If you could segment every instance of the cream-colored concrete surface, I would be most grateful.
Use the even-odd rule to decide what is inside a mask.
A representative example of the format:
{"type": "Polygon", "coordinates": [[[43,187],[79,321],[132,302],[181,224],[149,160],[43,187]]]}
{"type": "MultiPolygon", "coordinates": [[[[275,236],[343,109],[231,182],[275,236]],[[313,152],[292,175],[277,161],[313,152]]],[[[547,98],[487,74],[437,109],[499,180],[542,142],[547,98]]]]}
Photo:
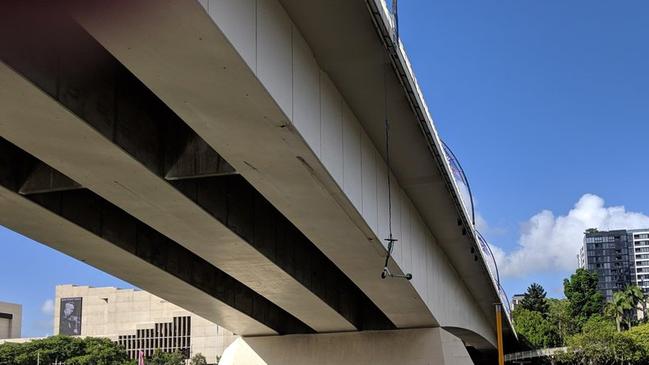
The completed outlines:
{"type": "Polygon", "coordinates": [[[13,303],[4,302],[0,301],[0,313],[8,314],[13,317],[11,319],[7,318],[0,318],[0,339],[7,339],[18,338],[21,336],[22,316],[22,305],[13,303]]]}
{"type": "Polygon", "coordinates": [[[220,365],[300,365],[304,364],[317,365],[395,365],[469,365],[473,363],[462,342],[457,338],[442,329],[428,329],[402,330],[373,332],[360,332],[337,334],[300,335],[240,338],[227,348],[221,360],[220,365]]]}
{"type": "Polygon", "coordinates": [[[120,148],[5,65],[0,63],[0,124],[0,135],[52,167],[121,208],[139,220],[187,248],[296,317],[317,331],[324,332],[354,330],[354,326],[317,296],[165,181],[151,172],[120,148]]]}
{"type": "MultiPolygon", "coordinates": [[[[381,238],[387,237],[387,169],[380,153],[360,122],[327,74],[320,69],[307,43],[279,3],[274,0],[235,1],[218,0],[192,4],[168,3],[162,4],[140,0],[131,12],[107,10],[101,15],[78,8],[75,15],[83,27],[151,89],[301,230],[365,292],[398,327],[425,327],[439,325],[467,328],[483,337],[491,346],[496,342],[493,326],[435,238],[412,201],[393,178],[393,219],[395,232],[400,240],[390,268],[395,272],[411,271],[414,276],[413,282],[379,279],[385,249],[381,238]],[[176,31],[171,33],[164,31],[173,26],[176,31]]],[[[431,182],[435,189],[427,193],[430,199],[450,199],[442,178],[431,182]]],[[[460,232],[454,221],[456,212],[452,210],[437,213],[453,217],[452,230],[460,232]]],[[[413,142],[423,145],[420,136],[412,134],[413,142]]]]}
{"type": "Polygon", "coordinates": [[[118,341],[119,336],[136,335],[137,328],[154,328],[155,323],[172,322],[173,317],[191,317],[191,332],[190,357],[199,353],[203,355],[212,363],[216,361],[217,356],[221,356],[226,348],[238,337],[233,333],[199,316],[161,298],[142,290],[126,289],[120,289],[112,287],[95,287],[72,285],[58,285],[55,292],[54,335],[59,333],[61,298],[82,298],[81,327],[81,336],[102,337],[109,338],[114,341],[118,341]]]}
{"type": "MultiPolygon", "coordinates": [[[[28,237],[133,284],[206,319],[239,334],[271,335],[277,333],[273,330],[181,280],[125,251],[19,195],[0,186],[0,213],[0,224],[12,230],[28,237]]],[[[0,120],[1,126],[4,120],[0,120]]]]}
{"type": "MultiPolygon", "coordinates": [[[[212,0],[207,2],[206,11],[242,56],[251,49],[269,48],[263,38],[241,42],[239,36],[242,26],[264,33],[269,24],[278,23],[271,28],[286,26],[288,13],[292,29],[289,39],[276,32],[272,44],[292,43],[292,111],[285,114],[308,146],[318,157],[345,196],[364,220],[359,226],[367,225],[379,242],[388,235],[388,202],[383,124],[386,108],[392,123],[391,135],[392,183],[392,216],[394,236],[399,239],[394,254],[395,261],[402,270],[414,273],[413,284],[435,316],[443,319],[446,326],[465,326],[468,321],[474,328],[491,326],[495,321],[491,304],[499,299],[484,262],[467,253],[471,245],[477,246],[471,234],[463,236],[455,221],[459,212],[451,195],[454,188],[444,184],[446,177],[442,176],[398,80],[386,69],[382,46],[369,19],[369,13],[365,2],[339,0],[311,2],[290,0],[268,1],[247,1],[257,4],[258,8],[273,8],[279,15],[261,20],[260,12],[235,0],[212,0]],[[388,89],[387,106],[384,110],[384,84],[388,89]],[[436,295],[443,290],[447,295],[436,295]],[[465,290],[456,290],[464,285],[465,290]]],[[[251,67],[279,105],[283,94],[251,67]]],[[[441,152],[441,144],[429,115],[425,112],[429,122],[426,126],[433,136],[434,143],[441,152]]],[[[274,62],[258,52],[256,66],[274,62]]],[[[450,175],[450,168],[444,164],[440,167],[450,175]]],[[[415,75],[408,75],[416,88],[415,75]]],[[[276,47],[276,53],[284,52],[284,47],[276,47]]],[[[419,105],[427,109],[422,97],[419,105]]]]}
{"type": "MultiPolygon", "coordinates": [[[[96,11],[85,12],[83,6],[75,12],[75,17],[83,27],[168,105],[288,218],[363,291],[398,327],[435,326],[437,322],[417,291],[410,283],[402,280],[380,280],[384,254],[383,244],[376,238],[317,157],[306,144],[285,113],[287,105],[280,107],[267,90],[285,90],[287,85],[269,76],[267,82],[278,82],[268,89],[250,69],[199,3],[173,2],[133,1],[133,11],[105,9],[100,17],[96,11]]],[[[258,3],[267,15],[282,11],[280,5],[258,3]]],[[[279,27],[270,34],[284,34],[279,27]]],[[[400,271],[392,260],[391,268],[396,272],[400,271]]],[[[257,58],[258,71],[261,59],[258,49],[257,58]]]]}

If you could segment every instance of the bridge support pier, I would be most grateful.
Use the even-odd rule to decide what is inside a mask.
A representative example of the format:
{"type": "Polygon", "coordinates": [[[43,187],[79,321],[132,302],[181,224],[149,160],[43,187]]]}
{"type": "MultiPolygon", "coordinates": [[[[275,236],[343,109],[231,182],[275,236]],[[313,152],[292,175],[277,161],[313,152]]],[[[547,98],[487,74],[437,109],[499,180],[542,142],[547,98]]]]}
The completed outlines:
{"type": "Polygon", "coordinates": [[[353,332],[321,334],[250,337],[240,338],[227,348],[220,363],[224,365],[297,365],[303,364],[322,365],[366,364],[379,365],[425,365],[440,364],[469,365],[473,363],[462,341],[441,328],[353,332]]]}

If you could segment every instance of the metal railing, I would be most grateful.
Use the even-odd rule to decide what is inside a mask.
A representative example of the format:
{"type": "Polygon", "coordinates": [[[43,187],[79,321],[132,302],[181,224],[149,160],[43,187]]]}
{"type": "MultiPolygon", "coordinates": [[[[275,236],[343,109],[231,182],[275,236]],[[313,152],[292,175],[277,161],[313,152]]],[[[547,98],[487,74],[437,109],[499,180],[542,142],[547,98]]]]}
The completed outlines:
{"type": "Polygon", "coordinates": [[[488,242],[475,226],[475,212],[473,196],[468,179],[457,157],[446,143],[442,141],[446,158],[451,168],[453,178],[460,189],[465,189],[465,194],[460,193],[460,199],[462,199],[464,206],[468,209],[472,220],[473,228],[481,253],[493,282],[498,291],[498,295],[508,318],[511,322],[511,311],[509,299],[502,285],[496,259],[491,248],[491,246],[488,242]]]}
{"type": "Polygon", "coordinates": [[[475,212],[473,195],[471,190],[470,185],[463,168],[455,155],[448,145],[442,140],[442,143],[446,157],[451,169],[453,178],[461,189],[466,189],[464,192],[460,190],[460,196],[463,201],[464,205],[469,207],[472,225],[475,226],[475,212]]]}
{"type": "Polygon", "coordinates": [[[540,357],[548,357],[567,352],[568,348],[566,347],[559,347],[555,348],[549,348],[533,350],[526,351],[513,353],[505,355],[505,361],[511,361],[522,360],[540,357]]]}

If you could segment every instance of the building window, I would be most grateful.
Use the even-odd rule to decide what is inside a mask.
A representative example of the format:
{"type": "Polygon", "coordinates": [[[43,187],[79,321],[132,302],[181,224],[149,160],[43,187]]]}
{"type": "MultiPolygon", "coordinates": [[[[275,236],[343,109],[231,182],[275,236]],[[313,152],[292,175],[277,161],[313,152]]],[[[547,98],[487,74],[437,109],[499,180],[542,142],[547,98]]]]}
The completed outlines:
{"type": "Polygon", "coordinates": [[[122,335],[118,336],[118,343],[126,349],[127,353],[131,359],[138,359],[139,351],[143,351],[147,357],[150,357],[156,349],[166,352],[181,352],[187,358],[189,357],[191,345],[191,316],[185,316],[183,317],[173,317],[172,322],[158,323],[154,323],[154,328],[148,329],[138,329],[135,335],[122,335]]]}

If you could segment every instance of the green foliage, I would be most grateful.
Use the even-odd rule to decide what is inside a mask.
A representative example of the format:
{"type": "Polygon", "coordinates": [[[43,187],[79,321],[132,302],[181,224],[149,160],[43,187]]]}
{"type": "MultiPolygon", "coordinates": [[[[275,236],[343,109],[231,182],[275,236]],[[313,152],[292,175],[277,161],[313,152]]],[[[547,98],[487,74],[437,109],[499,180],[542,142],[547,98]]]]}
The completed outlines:
{"type": "Polygon", "coordinates": [[[602,313],[604,304],[604,298],[597,288],[598,280],[597,274],[580,267],[569,279],[564,279],[564,293],[570,304],[570,314],[580,325],[584,323],[593,315],[602,313]]]}
{"type": "Polygon", "coordinates": [[[643,324],[636,326],[625,332],[623,334],[634,341],[639,345],[644,348],[647,353],[649,353],[649,324],[643,324]]]}
{"type": "Polygon", "coordinates": [[[41,364],[49,364],[56,361],[64,362],[68,365],[123,365],[128,363],[127,353],[121,347],[108,339],[100,338],[89,338],[83,339],[75,337],[59,336],[54,336],[21,344],[7,343],[0,345],[0,363],[16,365],[35,365],[39,357],[41,364]]]}
{"type": "Polygon", "coordinates": [[[549,309],[548,304],[546,301],[546,293],[542,286],[537,283],[532,283],[528,288],[522,300],[521,299],[520,307],[529,311],[534,311],[546,315],[549,309]]]}
{"type": "Polygon", "coordinates": [[[646,364],[648,359],[646,349],[633,339],[625,334],[617,332],[613,323],[607,318],[600,316],[593,316],[584,324],[582,333],[569,337],[567,343],[569,349],[567,353],[559,357],[563,363],[573,364],[577,363],[582,364],[646,364]]]}
{"type": "Polygon", "coordinates": [[[156,349],[153,354],[151,358],[147,361],[147,365],[184,365],[184,359],[183,355],[179,352],[174,352],[170,353],[161,351],[160,349],[156,349]]]}
{"type": "Polygon", "coordinates": [[[514,321],[514,326],[519,336],[519,338],[532,348],[539,348],[554,347],[560,344],[560,337],[556,329],[550,321],[544,317],[542,313],[521,308],[516,308],[513,313],[514,321]]]}
{"type": "Polygon", "coordinates": [[[579,333],[580,329],[580,326],[576,319],[571,315],[570,308],[570,302],[566,299],[557,299],[549,298],[547,301],[549,308],[546,318],[551,324],[555,330],[559,345],[563,345],[569,336],[579,333]]]}
{"type": "Polygon", "coordinates": [[[110,340],[105,338],[87,338],[83,340],[84,344],[84,354],[70,358],[64,362],[68,365],[105,365],[124,364],[129,359],[122,348],[110,340]]]}
{"type": "Polygon", "coordinates": [[[582,333],[607,333],[616,331],[615,324],[610,318],[600,315],[592,315],[584,324],[582,328],[582,333]]]}
{"type": "Polygon", "coordinates": [[[190,365],[207,365],[207,361],[205,357],[200,353],[198,353],[192,357],[190,361],[190,365]]]}
{"type": "Polygon", "coordinates": [[[631,313],[634,307],[630,297],[629,297],[625,291],[622,291],[614,293],[612,302],[610,304],[613,309],[613,313],[615,314],[616,323],[618,332],[622,331],[622,325],[624,325],[627,329],[631,327],[631,313]]]}

